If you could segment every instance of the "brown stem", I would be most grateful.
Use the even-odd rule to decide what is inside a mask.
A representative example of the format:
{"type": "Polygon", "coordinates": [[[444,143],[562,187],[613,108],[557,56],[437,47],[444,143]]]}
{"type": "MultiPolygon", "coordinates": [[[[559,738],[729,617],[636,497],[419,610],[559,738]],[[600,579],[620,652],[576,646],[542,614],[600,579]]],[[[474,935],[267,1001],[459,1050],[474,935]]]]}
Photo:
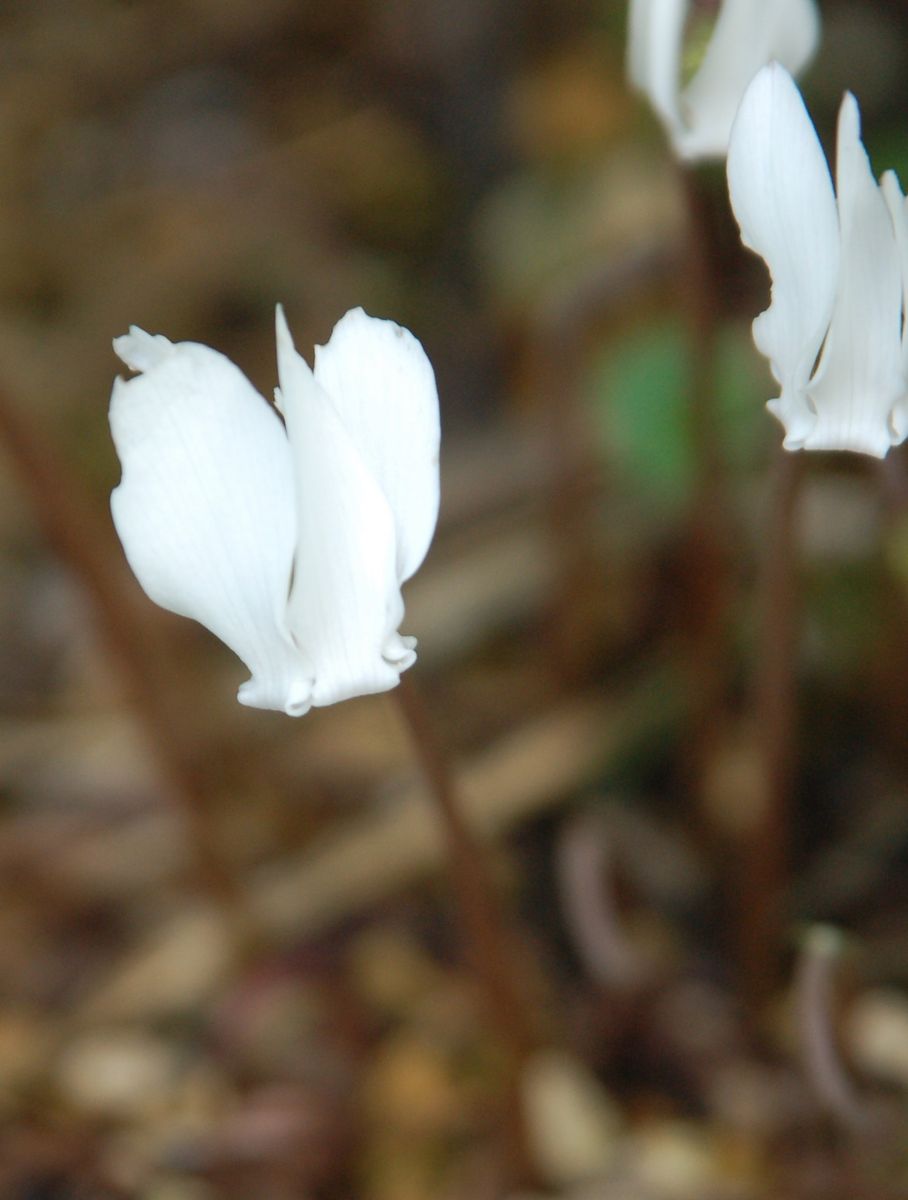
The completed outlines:
{"type": "Polygon", "coordinates": [[[890,449],[887,455],[878,463],[878,472],[889,518],[894,520],[908,513],[908,467],[906,463],[905,450],[903,446],[897,446],[890,449]]]}
{"type": "Polygon", "coordinates": [[[514,933],[503,917],[485,849],[467,822],[448,761],[417,685],[410,674],[404,675],[393,694],[411,737],[412,745],[433,799],[442,825],[454,893],[459,912],[465,948],[481,988],[489,1021],[506,1062],[507,1136],[510,1165],[517,1176],[528,1176],[528,1157],[520,1093],[522,1068],[536,1040],[535,1022],[530,1015],[522,961],[514,933]]]}
{"type": "Polygon", "coordinates": [[[684,311],[687,319],[690,353],[689,428],[694,468],[693,492],[682,549],[682,584],[685,613],[687,674],[689,679],[690,728],[685,741],[687,760],[684,766],[688,790],[702,810],[708,791],[708,777],[721,728],[728,674],[726,623],[731,588],[729,502],[721,450],[716,373],[717,336],[720,318],[720,288],[717,272],[720,259],[719,230],[721,214],[702,174],[688,169],[680,173],[687,210],[687,258],[682,274],[684,311]]]}
{"type": "Polygon", "coordinates": [[[760,769],[759,804],[745,844],[738,893],[740,904],[739,944],[743,993],[754,1005],[763,1000],[778,980],[779,957],[783,941],[783,906],[791,826],[791,798],[796,716],[797,577],[795,511],[801,468],[801,456],[784,451],[779,445],[774,462],[758,592],[761,608],[761,624],[758,635],[755,692],[755,713],[760,769]]]}
{"type": "Polygon", "coordinates": [[[121,564],[123,557],[108,521],[103,519],[46,435],[38,430],[6,393],[0,390],[0,437],[49,544],[82,585],[93,606],[98,628],[154,755],[185,820],[193,852],[198,884],[236,918],[240,891],[229,868],[217,852],[206,790],[197,766],[196,755],[179,713],[171,706],[180,689],[167,665],[169,658],[157,621],[147,616],[135,586],[121,564]]]}
{"type": "Polygon", "coordinates": [[[689,169],[681,171],[681,182],[687,210],[687,256],[683,272],[685,313],[691,337],[692,356],[690,412],[690,427],[697,471],[697,488],[714,491],[721,486],[723,477],[717,409],[715,356],[720,314],[718,268],[721,251],[718,233],[720,214],[703,175],[689,169]]]}
{"type": "Polygon", "coordinates": [[[905,446],[892,447],[885,458],[878,463],[878,477],[883,499],[883,528],[886,551],[882,574],[881,610],[883,633],[880,643],[878,669],[882,689],[880,715],[885,731],[895,746],[904,744],[904,689],[908,659],[908,460],[905,446]]]}

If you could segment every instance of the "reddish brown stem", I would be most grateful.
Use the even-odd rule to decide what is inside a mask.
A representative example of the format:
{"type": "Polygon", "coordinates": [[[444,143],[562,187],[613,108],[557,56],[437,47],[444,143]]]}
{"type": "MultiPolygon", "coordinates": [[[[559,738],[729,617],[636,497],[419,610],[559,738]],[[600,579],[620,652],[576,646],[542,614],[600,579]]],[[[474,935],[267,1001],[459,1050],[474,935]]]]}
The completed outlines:
{"type": "Polygon", "coordinates": [[[886,457],[878,463],[878,473],[889,520],[896,520],[908,513],[908,469],[906,465],[905,450],[902,445],[890,449],[886,457]]]}
{"type": "Polygon", "coordinates": [[[797,583],[795,514],[802,459],[778,447],[774,463],[758,592],[762,609],[757,648],[755,711],[760,767],[760,805],[744,847],[738,893],[740,900],[739,946],[744,995],[755,1005],[764,999],[779,979],[779,958],[783,943],[783,912],[791,828],[791,799],[796,717],[797,583]]]}
{"type": "Polygon", "coordinates": [[[686,651],[690,712],[684,769],[688,790],[698,805],[703,806],[708,790],[708,777],[721,727],[727,684],[726,617],[731,589],[730,558],[729,501],[721,451],[716,372],[717,337],[720,317],[717,273],[720,254],[718,232],[719,212],[701,174],[685,169],[680,175],[687,208],[687,260],[682,274],[690,353],[690,397],[687,411],[694,469],[693,490],[682,549],[682,582],[686,630],[686,651]]]}
{"type": "Polygon", "coordinates": [[[446,755],[412,675],[404,675],[394,694],[442,826],[451,879],[460,919],[465,949],[480,986],[490,1025],[506,1059],[507,1133],[509,1156],[514,1175],[526,1177],[529,1169],[520,1090],[522,1068],[536,1038],[535,1023],[530,1013],[522,959],[516,935],[503,914],[485,849],[468,823],[446,755]]]}
{"type": "Polygon", "coordinates": [[[147,615],[122,562],[123,557],[108,521],[103,519],[50,441],[4,392],[0,391],[0,436],[47,541],[83,587],[94,608],[98,628],[121,680],[126,697],[137,715],[149,745],[182,812],[192,846],[198,883],[220,904],[236,915],[240,892],[232,874],[216,850],[206,791],[180,714],[171,706],[179,688],[167,665],[169,658],[158,622],[147,615]]]}

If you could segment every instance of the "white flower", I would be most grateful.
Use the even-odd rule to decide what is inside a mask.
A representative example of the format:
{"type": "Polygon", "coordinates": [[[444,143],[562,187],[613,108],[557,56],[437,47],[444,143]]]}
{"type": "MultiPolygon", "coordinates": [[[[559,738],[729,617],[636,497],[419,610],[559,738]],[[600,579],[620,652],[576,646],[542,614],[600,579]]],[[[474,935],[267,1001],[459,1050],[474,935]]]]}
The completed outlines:
{"type": "Polygon", "coordinates": [[[753,322],[754,341],[769,363],[782,392],[768,407],[786,427],[786,449],[847,449],[881,457],[908,434],[906,395],[908,341],[903,332],[903,291],[908,275],[908,217],[897,179],[890,173],[878,187],[860,138],[860,114],[854,97],[847,93],[840,108],[837,139],[836,196],[821,146],[794,81],[775,63],[760,72],[747,90],[733,128],[727,166],[730,195],[744,244],[763,257],[772,277],[771,306],[753,322]]]}
{"type": "Polygon", "coordinates": [[[433,371],[420,344],[407,330],[354,309],[337,324],[326,347],[316,347],[314,372],[295,349],[280,307],[277,312],[278,404],[286,425],[225,356],[197,343],[177,343],[133,328],[113,343],[118,356],[139,375],[114,383],[109,418],[124,477],[112,496],[113,519],[133,571],[151,600],[208,627],[242,659],[253,676],[238,689],[241,703],[301,715],[311,707],[392,688],[415,659],[415,640],[397,633],[404,611],[400,588],[422,562],[434,532],[438,508],[439,411],[433,371]]]}
{"type": "Polygon", "coordinates": [[[665,128],[679,157],[687,161],[725,156],[731,126],[745,88],[759,69],[774,59],[798,73],[812,56],[819,39],[819,18],[814,0],[723,0],[710,40],[697,72],[686,86],[681,87],[684,32],[690,9],[690,0],[630,0],[627,66],[631,82],[647,96],[665,128]]]}

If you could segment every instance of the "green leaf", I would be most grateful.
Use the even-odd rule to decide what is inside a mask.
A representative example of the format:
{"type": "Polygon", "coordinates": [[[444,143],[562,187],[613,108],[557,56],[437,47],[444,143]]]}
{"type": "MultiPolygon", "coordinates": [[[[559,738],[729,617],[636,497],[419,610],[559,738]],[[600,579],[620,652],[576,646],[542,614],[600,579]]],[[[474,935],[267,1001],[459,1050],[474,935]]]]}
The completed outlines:
{"type": "MultiPolygon", "coordinates": [[[[679,318],[663,318],[606,346],[593,362],[589,382],[591,402],[609,459],[629,488],[640,493],[642,498],[661,510],[682,504],[690,494],[696,472],[690,426],[692,371],[686,328],[679,318]]],[[[773,390],[766,369],[753,348],[748,329],[730,325],[718,337],[715,367],[719,442],[725,454],[725,469],[737,471],[754,467],[769,430],[769,420],[763,407],[773,390]]]]}

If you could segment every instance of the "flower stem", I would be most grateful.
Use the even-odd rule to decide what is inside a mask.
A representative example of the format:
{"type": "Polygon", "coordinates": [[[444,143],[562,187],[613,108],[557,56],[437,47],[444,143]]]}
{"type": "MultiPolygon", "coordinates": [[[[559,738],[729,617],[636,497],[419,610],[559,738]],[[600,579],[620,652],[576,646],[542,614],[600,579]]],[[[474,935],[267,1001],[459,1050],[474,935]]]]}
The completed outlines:
{"type": "Polygon", "coordinates": [[[575,950],[591,978],[604,989],[630,992],[647,977],[647,963],[628,938],[622,925],[615,898],[616,837],[601,813],[590,811],[578,814],[567,822],[558,841],[556,857],[556,874],[565,922],[575,950]]]}
{"type": "Polygon", "coordinates": [[[411,674],[406,674],[393,694],[410,735],[412,746],[440,818],[465,949],[480,986],[490,1027],[505,1061],[506,1105],[506,1148],[512,1175],[526,1178],[529,1168],[520,1086],[523,1067],[536,1039],[535,1023],[529,1009],[521,954],[515,934],[502,912],[485,849],[467,821],[448,760],[437,735],[426,704],[411,674]]]}
{"type": "Polygon", "coordinates": [[[200,775],[195,750],[187,736],[181,715],[173,709],[170,697],[179,693],[167,665],[170,660],[157,623],[144,614],[124,569],[116,567],[122,556],[110,529],[46,435],[38,430],[6,393],[0,390],[0,436],[46,539],[82,585],[94,609],[98,627],[151,750],[182,813],[193,854],[197,884],[240,928],[246,926],[238,883],[217,848],[204,782],[200,775]]]}
{"type": "Polygon", "coordinates": [[[702,172],[686,169],[680,175],[687,211],[687,255],[682,274],[690,351],[689,431],[694,472],[693,487],[681,559],[683,600],[686,616],[686,668],[689,680],[690,712],[684,773],[688,789],[700,809],[699,816],[704,825],[709,772],[721,734],[728,666],[726,617],[731,589],[729,501],[721,450],[716,373],[716,349],[721,305],[718,275],[721,212],[702,172]]]}
{"type": "Polygon", "coordinates": [[[802,1055],[807,1078],[821,1106],[834,1120],[848,1130],[861,1129],[865,1123],[865,1115],[843,1065],[836,1044],[833,1019],[833,975],[835,964],[841,953],[843,937],[837,930],[822,926],[815,926],[808,930],[796,972],[794,987],[802,1055]]]}
{"type": "Polygon", "coordinates": [[[795,513],[802,464],[800,457],[778,447],[773,467],[769,507],[766,520],[763,557],[758,592],[762,608],[758,639],[754,705],[759,766],[758,805],[743,848],[739,885],[739,944],[743,994],[753,1005],[763,1001],[777,981],[783,929],[783,907],[791,823],[790,813],[796,715],[797,582],[795,513]]]}

